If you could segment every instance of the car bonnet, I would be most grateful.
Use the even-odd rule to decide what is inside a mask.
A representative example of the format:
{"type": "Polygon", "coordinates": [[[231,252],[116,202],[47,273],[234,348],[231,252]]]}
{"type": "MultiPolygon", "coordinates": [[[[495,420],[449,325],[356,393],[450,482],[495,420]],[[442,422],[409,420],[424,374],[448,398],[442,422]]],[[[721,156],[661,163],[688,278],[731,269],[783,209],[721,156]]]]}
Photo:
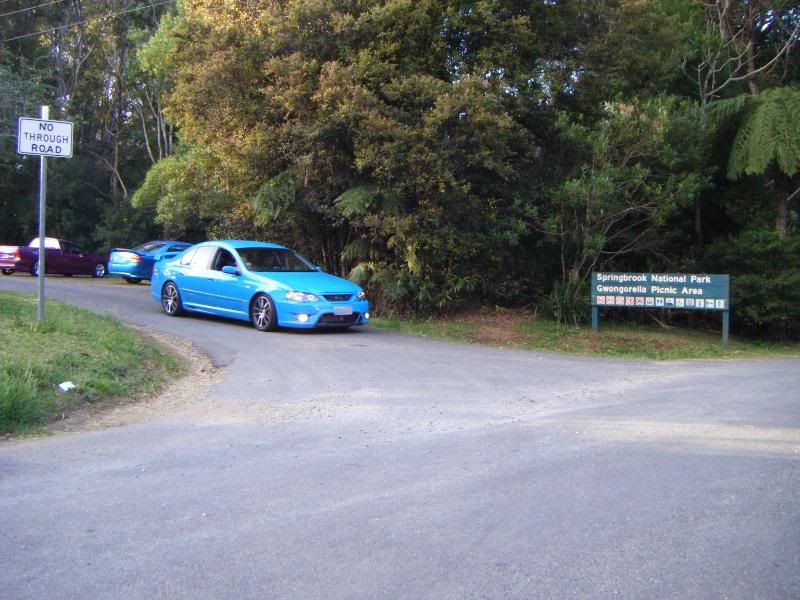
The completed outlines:
{"type": "Polygon", "coordinates": [[[311,272],[255,272],[251,274],[257,278],[277,282],[288,290],[299,291],[318,295],[332,293],[344,293],[357,294],[361,289],[355,284],[342,278],[318,271],[311,272]]]}

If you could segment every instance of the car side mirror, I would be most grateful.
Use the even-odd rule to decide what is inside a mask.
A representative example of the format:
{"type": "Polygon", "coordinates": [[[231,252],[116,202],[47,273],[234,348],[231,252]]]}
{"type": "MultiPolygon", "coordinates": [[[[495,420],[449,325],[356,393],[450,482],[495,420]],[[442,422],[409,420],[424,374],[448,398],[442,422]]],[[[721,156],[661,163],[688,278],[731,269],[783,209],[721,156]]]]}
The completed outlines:
{"type": "Polygon", "coordinates": [[[222,267],[222,272],[226,274],[233,275],[239,275],[239,273],[236,267],[228,265],[222,267]]]}

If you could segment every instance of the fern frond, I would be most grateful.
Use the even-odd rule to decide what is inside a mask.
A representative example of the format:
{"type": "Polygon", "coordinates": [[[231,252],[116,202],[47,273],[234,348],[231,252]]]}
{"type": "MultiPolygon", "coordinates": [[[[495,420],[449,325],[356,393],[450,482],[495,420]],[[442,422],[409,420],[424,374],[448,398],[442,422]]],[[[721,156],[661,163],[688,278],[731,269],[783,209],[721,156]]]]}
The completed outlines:
{"type": "Polygon", "coordinates": [[[715,101],[707,106],[706,111],[710,121],[714,126],[718,126],[739,115],[745,110],[747,106],[753,102],[753,95],[745,94],[732,98],[715,101]]]}
{"type": "Polygon", "coordinates": [[[366,215],[373,206],[378,192],[374,186],[360,185],[349,189],[336,198],[334,202],[344,217],[351,218],[366,215]]]}
{"type": "Polygon", "coordinates": [[[279,218],[283,211],[294,202],[296,195],[297,182],[294,174],[289,171],[285,171],[264,183],[256,194],[253,202],[253,206],[257,224],[264,225],[279,218]]]}
{"type": "Polygon", "coordinates": [[[728,163],[728,177],[735,180],[743,174],[752,175],[764,173],[774,161],[784,174],[791,177],[800,172],[800,88],[792,87],[783,87],[768,90],[754,98],[752,109],[748,111],[734,141],[728,163]]]}
{"type": "Polygon", "coordinates": [[[370,255],[370,245],[365,239],[356,239],[348,244],[343,250],[341,254],[342,260],[351,263],[367,259],[370,255]]]}

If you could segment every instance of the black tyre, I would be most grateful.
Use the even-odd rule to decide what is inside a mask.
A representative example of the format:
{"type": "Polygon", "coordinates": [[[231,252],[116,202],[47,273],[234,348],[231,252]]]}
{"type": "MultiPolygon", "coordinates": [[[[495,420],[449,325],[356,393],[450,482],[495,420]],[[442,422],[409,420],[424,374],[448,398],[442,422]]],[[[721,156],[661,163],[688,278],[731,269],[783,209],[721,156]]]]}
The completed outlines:
{"type": "Polygon", "coordinates": [[[14,273],[14,269],[10,268],[3,268],[2,271],[3,275],[11,275],[14,273]]]}
{"type": "Polygon", "coordinates": [[[97,263],[94,268],[92,275],[95,278],[103,278],[106,273],[106,267],[104,263],[97,263]]]}
{"type": "Polygon", "coordinates": [[[183,312],[180,294],[176,286],[173,282],[168,282],[162,287],[161,300],[162,310],[169,316],[178,316],[183,312]]]}
{"type": "Polygon", "coordinates": [[[133,277],[128,277],[124,280],[129,284],[136,284],[140,283],[141,279],[133,277]]]}
{"type": "Polygon", "coordinates": [[[36,261],[32,264],[30,271],[32,276],[37,277],[38,277],[39,273],[39,263],[40,262],[36,261]]]}
{"type": "Polygon", "coordinates": [[[250,308],[250,321],[255,328],[260,331],[275,331],[277,324],[277,317],[274,303],[268,295],[260,293],[253,298],[250,308]]]}

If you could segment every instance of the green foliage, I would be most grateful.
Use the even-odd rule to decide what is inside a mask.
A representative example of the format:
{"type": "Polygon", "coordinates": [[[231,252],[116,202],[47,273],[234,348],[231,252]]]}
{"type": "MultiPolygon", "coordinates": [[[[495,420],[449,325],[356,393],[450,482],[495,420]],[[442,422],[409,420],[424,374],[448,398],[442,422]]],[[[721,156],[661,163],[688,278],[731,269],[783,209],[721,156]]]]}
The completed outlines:
{"type": "Polygon", "coordinates": [[[800,235],[795,234],[781,238],[775,231],[759,230],[745,232],[739,236],[721,240],[709,247],[700,267],[707,272],[731,273],[731,303],[734,325],[744,332],[754,335],[800,338],[800,235]]]}
{"type": "Polygon", "coordinates": [[[785,235],[789,227],[789,210],[788,201],[792,190],[797,188],[790,186],[791,180],[800,169],[800,87],[778,87],[763,91],[755,95],[744,95],[711,104],[708,111],[710,117],[722,131],[735,129],[735,136],[728,156],[727,173],[729,179],[736,180],[743,176],[768,176],[775,209],[775,227],[780,235],[785,235]]]}
{"type": "Polygon", "coordinates": [[[53,398],[49,396],[43,396],[37,386],[31,371],[15,372],[9,367],[3,365],[0,369],[0,431],[27,430],[43,423],[48,416],[53,412],[53,398]]]}
{"type": "MultiPolygon", "coordinates": [[[[562,117],[558,129],[563,145],[560,163],[566,172],[553,191],[552,202],[538,213],[543,228],[560,246],[562,282],[585,281],[593,270],[603,270],[615,265],[642,265],[645,256],[660,249],[665,239],[662,230],[672,217],[689,207],[710,182],[700,169],[701,148],[704,141],[698,124],[700,115],[693,105],[670,98],[607,104],[604,119],[591,126],[562,117]]],[[[558,305],[572,290],[567,286],[554,291],[554,299],[558,305]]]]}
{"type": "Polygon", "coordinates": [[[697,39],[704,30],[702,4],[671,0],[628,0],[624,2],[607,3],[603,8],[597,7],[593,16],[593,25],[589,30],[582,46],[585,73],[580,90],[583,112],[595,112],[602,101],[628,99],[634,97],[644,98],[682,92],[688,82],[683,69],[684,63],[694,55],[697,39]]]}
{"type": "Polygon", "coordinates": [[[219,162],[213,155],[199,148],[191,148],[184,152],[167,157],[158,162],[148,173],[144,182],[130,200],[136,209],[155,211],[157,223],[163,224],[165,236],[190,240],[204,237],[203,233],[215,223],[233,203],[231,197],[219,188],[213,174],[219,167],[219,162]]]}
{"type": "Polygon", "coordinates": [[[151,239],[159,239],[162,235],[162,228],[155,223],[155,211],[153,207],[137,208],[131,204],[130,199],[120,196],[115,196],[108,202],[104,203],[99,223],[97,223],[94,232],[94,238],[97,247],[109,250],[113,247],[125,247],[130,248],[151,239]]]}
{"type": "Polygon", "coordinates": [[[293,204],[296,197],[298,183],[295,176],[286,170],[263,184],[256,194],[254,201],[254,209],[256,216],[256,222],[263,225],[279,219],[284,211],[293,204]]]}
{"type": "Polygon", "coordinates": [[[735,180],[743,175],[764,174],[771,164],[775,164],[786,176],[793,177],[800,169],[800,87],[780,87],[766,90],[757,96],[742,96],[728,100],[721,101],[712,105],[711,114],[719,120],[741,114],[743,117],[731,149],[728,167],[728,177],[735,180]]]}
{"type": "Polygon", "coordinates": [[[553,285],[553,289],[544,303],[543,307],[546,315],[561,326],[574,327],[586,322],[590,312],[588,284],[584,279],[577,281],[556,281],[553,285]]]}
{"type": "Polygon", "coordinates": [[[41,74],[24,62],[15,68],[0,62],[0,244],[13,242],[26,243],[33,237],[36,222],[34,212],[37,189],[36,185],[39,161],[32,157],[21,156],[16,153],[17,122],[20,116],[39,117],[38,106],[42,104],[50,91],[41,74]]]}

